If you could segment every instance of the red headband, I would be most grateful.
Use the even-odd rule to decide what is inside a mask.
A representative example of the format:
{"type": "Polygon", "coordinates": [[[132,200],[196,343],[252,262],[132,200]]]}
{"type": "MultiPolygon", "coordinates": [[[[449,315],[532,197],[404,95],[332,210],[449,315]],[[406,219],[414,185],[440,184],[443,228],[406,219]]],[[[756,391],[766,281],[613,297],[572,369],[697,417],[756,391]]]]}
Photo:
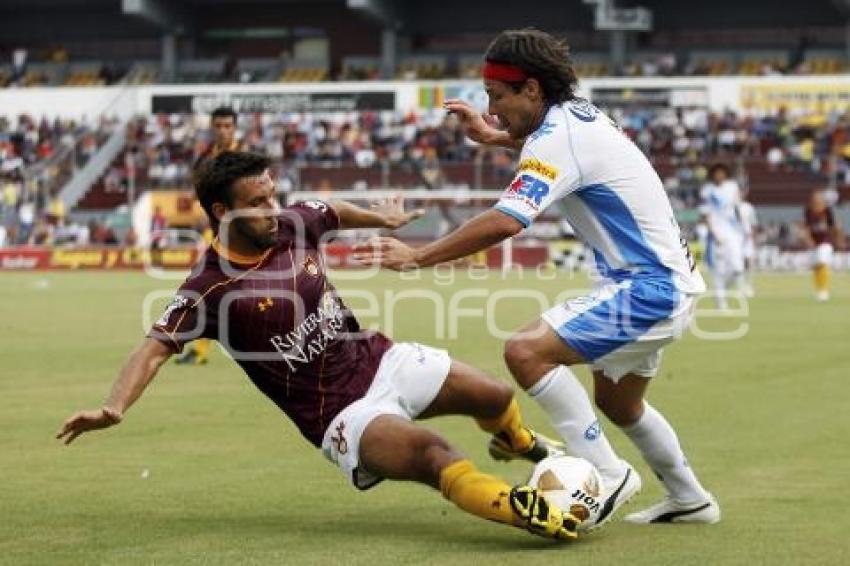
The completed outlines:
{"type": "Polygon", "coordinates": [[[497,63],[485,61],[482,71],[482,75],[484,79],[500,81],[501,82],[521,82],[526,80],[528,76],[524,70],[517,66],[505,63],[497,63]]]}

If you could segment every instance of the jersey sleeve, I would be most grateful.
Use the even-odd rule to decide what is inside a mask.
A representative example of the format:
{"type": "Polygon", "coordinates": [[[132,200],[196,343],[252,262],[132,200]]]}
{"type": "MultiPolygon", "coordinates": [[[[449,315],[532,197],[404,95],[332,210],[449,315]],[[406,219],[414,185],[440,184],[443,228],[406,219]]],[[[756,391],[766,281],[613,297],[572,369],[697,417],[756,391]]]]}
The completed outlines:
{"type": "Polygon", "coordinates": [[[166,307],[159,319],[155,321],[147,335],[150,338],[155,339],[169,347],[175,353],[181,352],[186,343],[199,338],[216,338],[214,330],[215,326],[214,315],[207,307],[207,303],[198,292],[184,286],[177,293],[166,307]]]}
{"type": "Polygon", "coordinates": [[[580,188],[580,170],[566,131],[561,135],[555,135],[526,144],[521,154],[515,177],[496,204],[495,209],[515,218],[526,227],[544,210],[552,203],[580,188]]]}
{"type": "MultiPolygon", "coordinates": [[[[316,200],[299,202],[284,209],[284,215],[291,221],[303,226],[306,237],[311,244],[317,245],[325,234],[339,229],[339,219],[333,208],[324,201],[316,200]]],[[[296,230],[296,235],[300,229],[297,225],[296,230]]]]}

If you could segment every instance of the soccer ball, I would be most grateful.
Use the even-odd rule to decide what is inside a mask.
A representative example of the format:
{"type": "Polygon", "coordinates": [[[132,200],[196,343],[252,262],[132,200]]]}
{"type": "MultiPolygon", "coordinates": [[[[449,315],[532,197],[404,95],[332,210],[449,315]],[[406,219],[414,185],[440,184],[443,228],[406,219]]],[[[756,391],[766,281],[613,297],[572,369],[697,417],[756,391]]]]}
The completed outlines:
{"type": "Polygon", "coordinates": [[[594,525],[601,509],[600,497],[603,487],[602,479],[595,467],[584,459],[566,456],[552,456],[544,459],[536,465],[528,484],[541,490],[545,498],[563,511],[567,511],[582,521],[580,529],[594,525]]]}

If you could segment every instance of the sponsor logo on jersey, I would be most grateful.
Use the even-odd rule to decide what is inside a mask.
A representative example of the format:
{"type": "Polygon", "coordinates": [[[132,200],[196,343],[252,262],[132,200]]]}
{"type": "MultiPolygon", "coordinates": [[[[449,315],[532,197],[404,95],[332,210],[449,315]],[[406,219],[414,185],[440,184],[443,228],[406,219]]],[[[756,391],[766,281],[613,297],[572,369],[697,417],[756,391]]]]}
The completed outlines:
{"type": "Polygon", "coordinates": [[[598,109],[590,103],[585,101],[583,102],[574,102],[569,104],[568,108],[572,115],[578,119],[585,122],[593,122],[598,114],[598,109]]]}
{"type": "Polygon", "coordinates": [[[311,363],[317,359],[323,354],[327,347],[339,339],[339,333],[345,329],[345,313],[341,304],[332,292],[327,291],[320,300],[320,305],[304,319],[291,331],[285,335],[272,335],[269,341],[286,363],[290,372],[297,372],[301,365],[311,363]]]}
{"type": "Polygon", "coordinates": [[[186,306],[189,302],[188,298],[177,294],[168,305],[160,318],[156,321],[155,326],[165,326],[167,325],[172,314],[177,310],[186,306]]]}
{"type": "Polygon", "coordinates": [[[311,256],[307,256],[302,265],[303,271],[309,275],[315,277],[320,275],[320,270],[318,264],[315,259],[311,256]]]}
{"type": "Polygon", "coordinates": [[[558,174],[558,169],[552,165],[533,158],[527,158],[529,159],[524,159],[519,163],[518,170],[519,172],[528,171],[536,173],[541,176],[549,179],[553,181],[555,180],[558,174]]]}
{"type": "Polygon", "coordinates": [[[323,213],[327,211],[327,204],[321,201],[317,200],[311,200],[309,201],[305,201],[299,204],[308,207],[323,213]]]}
{"type": "Polygon", "coordinates": [[[519,174],[509,186],[505,193],[504,198],[516,199],[521,200],[536,209],[540,207],[544,198],[549,194],[550,188],[549,184],[538,178],[529,174],[519,174]]]}

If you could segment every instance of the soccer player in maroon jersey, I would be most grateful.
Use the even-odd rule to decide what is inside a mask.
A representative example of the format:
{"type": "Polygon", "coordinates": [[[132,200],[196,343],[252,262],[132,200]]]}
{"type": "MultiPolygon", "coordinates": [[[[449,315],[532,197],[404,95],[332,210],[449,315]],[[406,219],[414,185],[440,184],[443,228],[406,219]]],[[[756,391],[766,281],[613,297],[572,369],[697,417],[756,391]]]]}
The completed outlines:
{"type": "Polygon", "coordinates": [[[830,297],[830,270],[833,257],[834,245],[840,244],[841,236],[840,226],[831,209],[820,191],[815,191],[811,194],[809,202],[804,210],[804,235],[807,245],[812,251],[812,270],[813,270],[817,301],[822,302],[828,301],[830,297]]]}
{"type": "MultiPolygon", "coordinates": [[[[193,172],[201,171],[203,166],[220,154],[226,151],[244,151],[244,146],[236,137],[237,114],[231,107],[221,106],[212,111],[210,118],[211,128],[213,132],[213,142],[198,157],[193,166],[193,172]]],[[[202,365],[207,363],[211,344],[209,338],[199,338],[187,345],[186,351],[174,360],[179,364],[195,364],[202,365]]]]}
{"type": "Polygon", "coordinates": [[[554,444],[524,426],[511,388],[439,350],[413,343],[394,343],[380,333],[363,331],[326,276],[319,245],[325,234],[345,228],[397,228],[420,216],[421,212],[406,213],[399,198],[375,210],[366,210],[345,202],[306,202],[282,209],[277,204],[267,158],[255,154],[226,152],[215,158],[196,179],[197,196],[219,235],[140,346],[131,354],[103,408],[74,413],[56,435],[69,443],[84,432],[118,424],[168,358],[197,336],[216,339],[226,348],[256,386],[293,420],[305,438],[341,469],[357,488],[367,489],[383,479],[412,480],[439,489],[446,498],[473,515],[526,529],[541,536],[563,539],[575,538],[580,519],[555,507],[531,486],[511,487],[498,478],[481,473],[442,438],[411,421],[450,413],[472,416],[484,430],[495,435],[490,447],[535,461],[558,450],[554,444]]]}

